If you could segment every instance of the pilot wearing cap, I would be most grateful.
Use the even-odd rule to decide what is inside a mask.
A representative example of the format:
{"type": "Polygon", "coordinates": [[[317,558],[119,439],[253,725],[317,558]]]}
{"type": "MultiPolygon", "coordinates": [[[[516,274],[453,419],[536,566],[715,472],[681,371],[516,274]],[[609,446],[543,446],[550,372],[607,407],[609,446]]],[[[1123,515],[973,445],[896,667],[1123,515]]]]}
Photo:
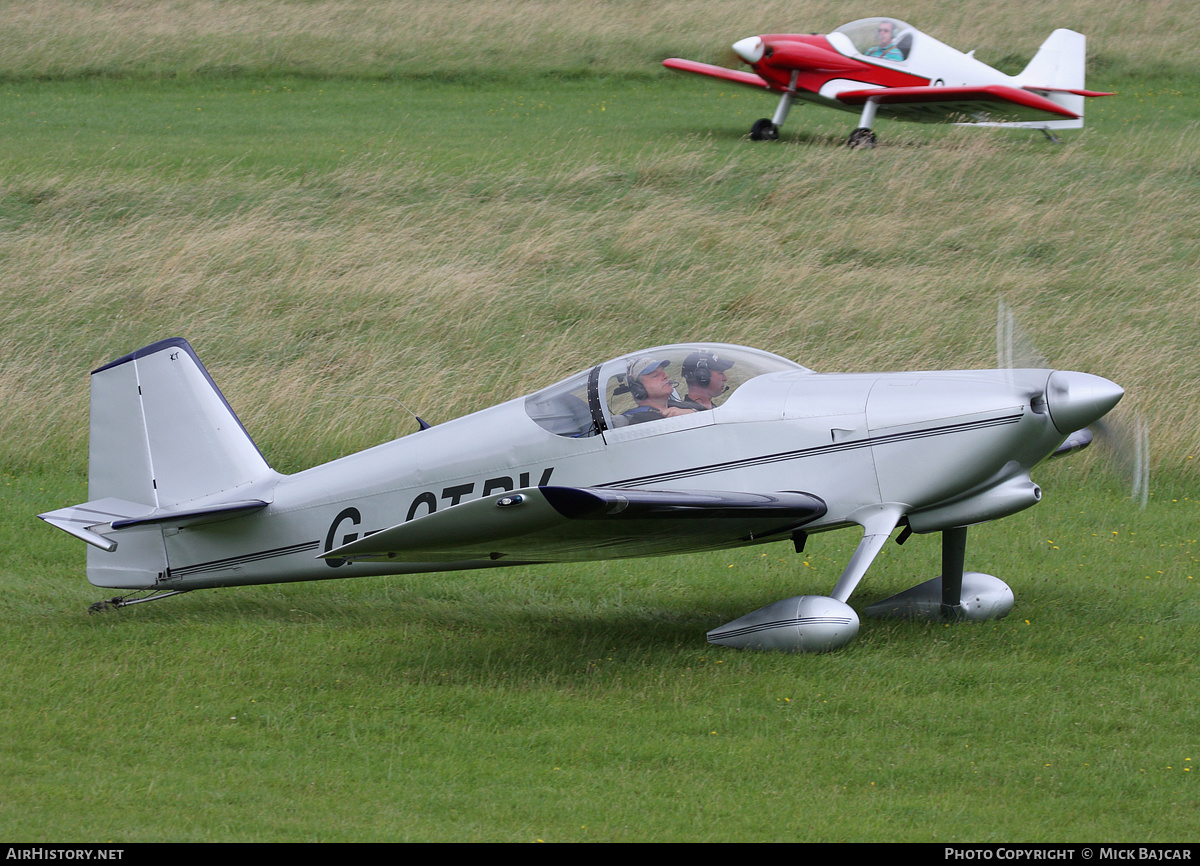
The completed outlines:
{"type": "Polygon", "coordinates": [[[711,410],[713,406],[713,399],[728,390],[727,384],[728,378],[726,371],[735,365],[733,361],[722,358],[714,352],[706,350],[700,350],[690,354],[682,364],[682,373],[688,387],[687,399],[685,405],[703,410],[711,410]]]}
{"type": "Polygon", "coordinates": [[[639,423],[693,413],[697,409],[685,407],[675,394],[675,384],[665,370],[670,361],[644,356],[630,361],[627,365],[626,384],[631,395],[638,405],[624,413],[631,423],[639,423]]]}

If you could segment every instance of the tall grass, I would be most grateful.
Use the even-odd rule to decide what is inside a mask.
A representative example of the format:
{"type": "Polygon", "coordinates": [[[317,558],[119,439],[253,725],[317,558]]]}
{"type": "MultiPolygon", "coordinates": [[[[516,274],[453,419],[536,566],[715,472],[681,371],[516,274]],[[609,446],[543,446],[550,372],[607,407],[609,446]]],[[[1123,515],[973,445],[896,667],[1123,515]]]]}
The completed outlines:
{"type": "Polygon", "coordinates": [[[404,432],[410,420],[348,395],[397,397],[433,423],[529,391],[595,361],[644,344],[711,338],[760,345],[822,370],[993,366],[992,322],[999,297],[1014,305],[1053,363],[1104,374],[1120,382],[1153,425],[1158,469],[1189,473],[1200,444],[1193,384],[1198,377],[1195,193],[1185,182],[1197,159],[1186,138],[1167,140],[1151,156],[1138,143],[1116,154],[1096,153],[1094,133],[1048,151],[1045,143],[952,130],[927,140],[897,129],[887,150],[863,157],[820,146],[782,145],[771,163],[733,143],[687,140],[620,154],[583,146],[509,165],[446,174],[400,145],[393,156],[357,156],[301,177],[255,176],[227,166],[200,180],[164,179],[155,165],[51,175],[26,168],[5,179],[0,265],[4,330],[0,393],[12,410],[1,422],[6,460],[78,464],[85,455],[86,371],[144,343],[175,333],[191,337],[251,429],[280,463],[294,468],[404,432]]]}
{"type": "MultiPolygon", "coordinates": [[[[109,2],[105,0],[53,0],[36,4],[7,0],[0,5],[7,26],[0,38],[0,79],[159,75],[302,74],[325,76],[416,76],[439,80],[552,73],[650,75],[661,58],[679,54],[709,61],[730,60],[729,46],[739,35],[767,32],[824,32],[853,19],[882,13],[877,2],[820,0],[799,6],[782,0],[765,0],[749,5],[739,0],[670,0],[658,3],[616,0],[581,5],[577,0],[448,0],[432,4],[417,0],[196,0],[109,2]]],[[[1195,36],[1189,5],[1178,1],[1115,5],[1092,0],[1059,0],[1033,16],[1018,5],[965,4],[951,8],[929,0],[912,0],[897,11],[902,18],[961,50],[978,49],[978,57],[988,62],[1027,60],[1052,27],[1070,27],[1090,36],[1099,65],[1124,69],[1187,69],[1195,36]]]]}

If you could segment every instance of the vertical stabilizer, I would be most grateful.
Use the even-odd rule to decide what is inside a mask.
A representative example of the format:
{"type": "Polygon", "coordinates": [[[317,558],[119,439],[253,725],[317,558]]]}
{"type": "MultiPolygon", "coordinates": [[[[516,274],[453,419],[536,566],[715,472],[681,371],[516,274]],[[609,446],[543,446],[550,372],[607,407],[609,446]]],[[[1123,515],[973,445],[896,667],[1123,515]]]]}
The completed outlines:
{"type": "Polygon", "coordinates": [[[1027,66],[1014,80],[1017,85],[1042,95],[1078,116],[1078,121],[1055,121],[1050,123],[1051,128],[1081,127],[1083,123],[1085,96],[1071,91],[1083,91],[1085,86],[1086,38],[1083,34],[1064,29],[1056,29],[1043,44],[1027,66]]]}
{"type": "Polygon", "coordinates": [[[93,371],[91,378],[91,414],[89,456],[89,499],[96,500],[111,497],[162,509],[233,489],[270,475],[270,468],[187,341],[175,337],[147,346],[93,371]]]}
{"type": "Polygon", "coordinates": [[[89,502],[39,515],[42,519],[88,543],[87,576],[97,586],[141,590],[156,588],[171,578],[164,534],[189,523],[231,518],[266,507],[266,500],[245,498],[250,485],[270,479],[274,474],[188,343],[178,337],[149,345],[95,370],[91,377],[91,410],[89,452],[89,502]]]}
{"type": "Polygon", "coordinates": [[[1068,29],[1057,29],[1045,41],[1027,66],[1017,77],[1018,84],[1024,87],[1072,90],[1082,90],[1085,86],[1086,36],[1068,29]]]}

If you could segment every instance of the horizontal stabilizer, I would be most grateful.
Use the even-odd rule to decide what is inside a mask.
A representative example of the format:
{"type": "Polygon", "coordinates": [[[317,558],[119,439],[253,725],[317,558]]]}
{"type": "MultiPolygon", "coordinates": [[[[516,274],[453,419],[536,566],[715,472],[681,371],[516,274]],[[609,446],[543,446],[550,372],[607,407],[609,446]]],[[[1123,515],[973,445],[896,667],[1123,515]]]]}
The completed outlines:
{"type": "Polygon", "coordinates": [[[421,562],[484,560],[515,562],[562,562],[595,559],[599,548],[610,558],[660,555],[717,548],[784,533],[824,515],[826,503],[811,494],[795,492],[768,494],[698,491],[660,491],[539,486],[468,502],[373,533],[321,555],[328,559],[421,562]]]}
{"type": "Polygon", "coordinates": [[[1022,89],[1038,94],[1046,95],[1051,94],[1067,94],[1085,97],[1103,97],[1115,95],[1115,92],[1106,92],[1072,88],[1059,88],[1025,85],[1022,89]]]}
{"type": "Polygon", "coordinates": [[[113,528],[118,530],[135,526],[154,524],[175,527],[184,527],[216,522],[237,517],[260,510],[269,504],[264,500],[246,500],[245,501],[225,502],[202,508],[168,508],[158,509],[146,515],[113,521],[113,528]]]}
{"type": "Polygon", "coordinates": [[[114,521],[146,514],[153,509],[145,505],[110,497],[80,504],[37,515],[42,520],[102,550],[112,552],[117,546],[115,541],[94,531],[95,527],[106,526],[114,521]]]}
{"type": "Polygon", "coordinates": [[[261,500],[250,500],[235,502],[224,502],[201,508],[151,508],[145,505],[111,497],[60,509],[38,515],[41,519],[98,548],[112,553],[117,547],[117,538],[95,530],[102,527],[117,530],[154,524],[175,527],[190,526],[233,518],[262,509],[269,503],[261,500]]]}

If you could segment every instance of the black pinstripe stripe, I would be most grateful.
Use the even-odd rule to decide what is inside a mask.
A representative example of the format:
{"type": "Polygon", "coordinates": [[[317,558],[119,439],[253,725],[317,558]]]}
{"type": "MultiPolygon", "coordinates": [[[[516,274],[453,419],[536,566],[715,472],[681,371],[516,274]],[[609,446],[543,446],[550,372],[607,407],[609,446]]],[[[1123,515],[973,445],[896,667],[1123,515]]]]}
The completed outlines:
{"type": "Polygon", "coordinates": [[[1024,417],[1023,413],[1014,415],[954,424],[879,437],[868,437],[863,439],[777,453],[714,464],[637,477],[596,485],[600,488],[614,488],[659,483],[749,467],[766,465],[870,447],[904,442],[1017,423],[1024,417]]]}
{"type": "Polygon", "coordinates": [[[788,626],[802,627],[820,624],[847,625],[852,622],[851,617],[817,616],[788,618],[752,625],[729,631],[719,630],[713,636],[720,640],[724,640],[733,637],[741,637],[755,634],[760,632],[788,626]]]}
{"type": "Polygon", "coordinates": [[[310,541],[292,545],[193,565],[179,568],[170,568],[170,577],[180,577],[193,575],[230,568],[234,568],[241,565],[320,548],[320,541],[310,541]]]}

